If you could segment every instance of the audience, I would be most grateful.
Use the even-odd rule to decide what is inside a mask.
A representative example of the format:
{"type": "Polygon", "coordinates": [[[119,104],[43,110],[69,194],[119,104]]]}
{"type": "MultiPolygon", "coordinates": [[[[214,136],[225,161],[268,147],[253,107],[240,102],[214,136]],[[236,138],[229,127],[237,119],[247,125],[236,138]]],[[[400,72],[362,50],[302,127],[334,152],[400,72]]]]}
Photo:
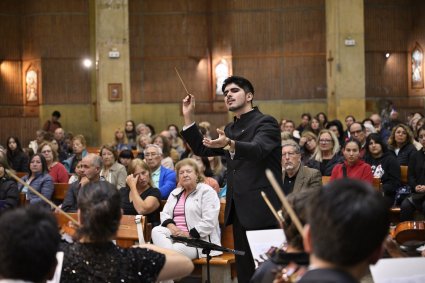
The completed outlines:
{"type": "Polygon", "coordinates": [[[363,161],[360,157],[360,142],[356,139],[352,137],[347,141],[342,150],[344,158],[343,163],[338,164],[333,168],[331,176],[331,181],[336,179],[347,178],[362,180],[371,184],[373,183],[373,177],[372,173],[371,166],[363,161]]]}
{"type": "Polygon", "coordinates": [[[66,169],[58,160],[57,152],[53,149],[53,147],[51,143],[45,142],[39,147],[39,153],[40,153],[45,157],[47,164],[50,177],[51,176],[54,183],[68,183],[69,177],[68,173],[66,169]]]}
{"type": "Polygon", "coordinates": [[[46,121],[42,129],[43,130],[46,132],[49,132],[54,133],[56,129],[61,128],[63,127],[59,121],[61,114],[59,111],[55,110],[53,113],[52,111],[51,120],[46,121]]]}
{"type": "Polygon", "coordinates": [[[125,187],[127,174],[126,168],[121,164],[117,162],[118,155],[116,151],[113,146],[109,145],[103,145],[100,150],[100,156],[102,157],[103,165],[100,175],[107,181],[115,186],[119,189],[125,187]]]}
{"type": "Polygon", "coordinates": [[[152,174],[152,182],[154,187],[159,189],[161,193],[161,199],[167,199],[170,193],[176,186],[176,172],[165,167],[161,165],[162,155],[162,151],[160,147],[153,144],[148,144],[144,152],[145,160],[147,164],[151,170],[152,174]]]}
{"type": "MultiPolygon", "coordinates": [[[[172,191],[161,213],[161,218],[162,226],[155,227],[152,231],[152,240],[155,245],[169,249],[175,250],[193,259],[206,256],[201,249],[194,248],[178,242],[174,242],[170,237],[171,235],[176,236],[190,237],[203,240],[220,246],[220,230],[218,220],[218,216],[220,209],[220,202],[216,192],[209,186],[203,183],[203,180],[196,162],[191,159],[184,159],[176,164],[176,171],[179,177],[179,187],[172,191]]],[[[222,253],[217,251],[212,251],[210,255],[214,256],[222,253]]]]}
{"type": "Polygon", "coordinates": [[[227,181],[227,176],[226,174],[227,168],[223,165],[222,160],[220,156],[209,156],[208,159],[213,175],[212,177],[218,182],[220,188],[224,187],[226,185],[227,181]]]}
{"type": "Polygon", "coordinates": [[[174,170],[174,163],[172,158],[170,154],[171,147],[167,138],[163,136],[159,135],[155,135],[152,139],[152,143],[160,147],[162,151],[162,156],[161,165],[166,168],[173,170],[174,170]]]}
{"type": "Polygon", "coordinates": [[[10,177],[6,170],[12,170],[8,164],[6,159],[4,157],[0,159],[0,214],[5,211],[9,209],[14,208],[18,205],[19,201],[19,191],[15,180],[10,177]]]}
{"type": "Polygon", "coordinates": [[[363,158],[366,152],[366,147],[365,149],[366,143],[366,129],[364,125],[363,124],[358,122],[355,122],[351,124],[349,129],[350,135],[350,137],[357,140],[360,144],[360,153],[359,151],[360,156],[358,157],[363,158]]]}
{"type": "Polygon", "coordinates": [[[153,228],[154,227],[160,224],[160,216],[159,218],[161,199],[161,194],[159,189],[153,187],[151,176],[151,170],[145,162],[139,159],[133,159],[129,166],[129,174],[126,180],[127,186],[120,189],[121,201],[121,206],[125,215],[145,215],[147,218],[147,222],[152,223],[153,228]]]}
{"type": "Polygon", "coordinates": [[[78,196],[79,226],[76,235],[76,242],[69,244],[64,242],[61,248],[64,252],[63,268],[61,278],[61,282],[65,283],[70,282],[154,282],[171,279],[188,275],[193,269],[193,264],[188,258],[176,252],[147,244],[129,248],[121,248],[115,245],[112,241],[116,235],[120,224],[121,214],[121,207],[120,194],[113,185],[107,182],[96,182],[86,185],[78,196]]]}
{"type": "Polygon", "coordinates": [[[340,148],[338,140],[332,131],[325,129],[319,133],[318,137],[318,141],[319,145],[316,149],[314,154],[311,158],[306,164],[308,167],[316,169],[320,171],[322,176],[330,176],[335,165],[341,162],[342,158],[339,154],[340,148]]]}
{"type": "MultiPolygon", "coordinates": [[[[48,168],[46,160],[41,153],[37,153],[32,156],[29,163],[29,169],[28,167],[29,175],[23,176],[22,180],[40,193],[45,197],[50,200],[52,197],[54,190],[54,185],[52,177],[48,174],[48,168]]],[[[19,190],[24,193],[26,193],[26,198],[31,205],[35,205],[48,206],[41,198],[26,187],[19,183],[19,190]]]]}
{"type": "Polygon", "coordinates": [[[317,147],[317,135],[316,135],[312,132],[308,131],[304,131],[301,136],[301,138],[299,142],[299,146],[301,147],[302,164],[305,164],[311,159],[315,152],[317,147]]]}
{"type": "Polygon", "coordinates": [[[391,135],[388,141],[388,148],[396,157],[400,165],[408,166],[409,162],[410,156],[417,151],[413,143],[413,136],[412,132],[409,127],[403,124],[399,124],[392,129],[391,135]]]}
{"type": "Polygon", "coordinates": [[[76,212],[78,207],[77,202],[79,193],[82,188],[86,185],[90,183],[97,182],[105,182],[100,177],[100,172],[103,165],[102,158],[95,154],[90,153],[86,156],[83,159],[79,164],[81,164],[81,176],[80,180],[75,182],[70,185],[66,194],[64,200],[62,204],[62,209],[67,212],[76,212]]]}
{"type": "Polygon", "coordinates": [[[134,156],[132,150],[128,149],[121,151],[118,156],[118,162],[124,166],[128,173],[128,167],[130,163],[134,158],[134,156]]]}
{"type": "Polygon", "coordinates": [[[119,128],[115,131],[114,136],[114,141],[113,146],[115,149],[117,152],[128,149],[131,149],[131,147],[128,143],[127,138],[124,131],[121,129],[119,128]]]}
{"type": "Polygon", "coordinates": [[[401,185],[401,177],[400,166],[398,162],[394,156],[389,152],[386,145],[383,141],[380,134],[376,133],[368,136],[366,143],[366,149],[365,162],[371,166],[372,172],[373,177],[381,179],[381,187],[385,197],[388,199],[390,205],[394,205],[396,191],[401,185]]]}
{"type": "Polygon", "coordinates": [[[135,124],[133,120],[127,120],[125,124],[125,133],[128,143],[131,147],[131,149],[136,149],[136,144],[137,134],[135,124]]]}
{"type": "Polygon", "coordinates": [[[81,161],[83,157],[87,155],[86,145],[86,141],[83,135],[78,135],[72,138],[72,143],[73,155],[72,155],[66,160],[63,163],[65,167],[69,173],[73,173],[75,172],[75,168],[79,161],[81,161]]]}
{"type": "Polygon", "coordinates": [[[322,181],[320,172],[318,170],[306,167],[302,165],[301,160],[301,155],[300,148],[294,141],[289,141],[282,145],[282,166],[283,186],[283,190],[286,195],[303,191],[309,191],[313,190],[320,189],[322,185],[322,181]]]}
{"type": "Polygon", "coordinates": [[[414,214],[416,210],[420,211],[424,217],[425,215],[425,126],[422,126],[418,134],[418,138],[421,143],[424,147],[420,150],[413,153],[410,159],[408,166],[408,181],[410,188],[411,186],[412,194],[408,198],[404,199],[401,205],[400,221],[408,221],[413,220],[414,214]]]}
{"type": "Polygon", "coordinates": [[[11,168],[18,172],[27,172],[28,168],[28,157],[24,152],[22,148],[21,144],[18,138],[16,137],[9,137],[7,140],[6,145],[7,149],[6,153],[7,157],[7,160],[10,165],[11,168]]]}
{"type": "Polygon", "coordinates": [[[200,174],[204,180],[203,182],[213,188],[217,193],[220,191],[220,187],[217,181],[213,178],[213,174],[211,168],[210,169],[210,164],[208,160],[208,157],[203,157],[195,155],[192,155],[192,159],[197,163],[200,173],[200,174]]]}

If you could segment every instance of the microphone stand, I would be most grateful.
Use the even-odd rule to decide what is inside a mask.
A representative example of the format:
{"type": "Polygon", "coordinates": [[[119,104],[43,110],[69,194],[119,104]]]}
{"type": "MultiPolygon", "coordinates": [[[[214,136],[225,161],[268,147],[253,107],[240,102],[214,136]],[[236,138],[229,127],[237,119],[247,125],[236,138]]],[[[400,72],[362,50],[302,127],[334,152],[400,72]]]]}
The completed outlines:
{"type": "Polygon", "coordinates": [[[209,242],[198,239],[179,236],[175,236],[171,235],[170,238],[176,242],[179,242],[184,244],[188,246],[202,249],[202,254],[206,254],[207,264],[207,278],[206,283],[210,283],[210,261],[212,257],[210,256],[211,251],[220,251],[230,253],[232,253],[236,255],[245,255],[245,252],[231,249],[220,246],[209,242]]]}

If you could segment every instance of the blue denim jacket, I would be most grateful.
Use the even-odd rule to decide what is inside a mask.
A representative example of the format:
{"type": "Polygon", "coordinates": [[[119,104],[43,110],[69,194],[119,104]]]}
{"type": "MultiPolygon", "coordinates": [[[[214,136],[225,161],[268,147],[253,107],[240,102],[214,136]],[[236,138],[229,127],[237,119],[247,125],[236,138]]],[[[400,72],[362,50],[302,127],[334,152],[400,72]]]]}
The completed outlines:
{"type": "MultiPolygon", "coordinates": [[[[42,174],[44,173],[37,173],[34,178],[29,185],[39,192],[48,199],[51,201],[54,190],[54,183],[51,177],[48,173],[42,174]]],[[[26,187],[21,184],[19,184],[19,190],[27,194],[27,199],[29,200],[30,204],[44,203],[42,199],[32,192],[26,187]]],[[[27,182],[29,178],[28,174],[21,179],[25,182],[27,182]]]]}

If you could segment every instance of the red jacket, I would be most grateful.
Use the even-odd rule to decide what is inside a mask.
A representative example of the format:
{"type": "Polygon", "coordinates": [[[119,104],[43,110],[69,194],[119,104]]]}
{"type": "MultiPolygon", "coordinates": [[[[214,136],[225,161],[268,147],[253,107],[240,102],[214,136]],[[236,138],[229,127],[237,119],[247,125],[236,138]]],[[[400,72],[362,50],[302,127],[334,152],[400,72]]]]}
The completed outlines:
{"type": "Polygon", "coordinates": [[[373,177],[371,167],[370,165],[359,159],[354,165],[350,166],[349,166],[345,160],[344,163],[337,164],[334,168],[333,168],[330,180],[340,179],[344,178],[343,171],[343,164],[347,168],[346,173],[347,171],[347,177],[349,178],[362,180],[371,184],[373,183],[373,177]]]}

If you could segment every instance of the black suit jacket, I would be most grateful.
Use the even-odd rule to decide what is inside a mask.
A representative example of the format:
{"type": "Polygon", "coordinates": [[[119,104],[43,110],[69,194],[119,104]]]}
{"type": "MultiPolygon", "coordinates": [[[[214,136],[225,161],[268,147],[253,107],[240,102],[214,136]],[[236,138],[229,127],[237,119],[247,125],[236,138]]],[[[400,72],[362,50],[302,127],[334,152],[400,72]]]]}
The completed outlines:
{"type": "Polygon", "coordinates": [[[267,168],[271,170],[280,185],[282,185],[281,148],[280,130],[277,121],[272,117],[262,113],[255,107],[253,110],[242,115],[240,119],[236,119],[225,127],[225,133],[227,137],[235,141],[235,155],[232,160],[229,152],[222,149],[211,149],[202,145],[202,137],[197,126],[193,126],[181,132],[182,135],[189,144],[196,155],[203,156],[225,155],[227,160],[227,187],[225,217],[225,224],[232,224],[232,213],[236,213],[239,220],[243,227],[248,230],[260,229],[277,225],[274,217],[265,203],[261,195],[261,191],[265,192],[275,208],[282,207],[265,174],[267,168]]]}

